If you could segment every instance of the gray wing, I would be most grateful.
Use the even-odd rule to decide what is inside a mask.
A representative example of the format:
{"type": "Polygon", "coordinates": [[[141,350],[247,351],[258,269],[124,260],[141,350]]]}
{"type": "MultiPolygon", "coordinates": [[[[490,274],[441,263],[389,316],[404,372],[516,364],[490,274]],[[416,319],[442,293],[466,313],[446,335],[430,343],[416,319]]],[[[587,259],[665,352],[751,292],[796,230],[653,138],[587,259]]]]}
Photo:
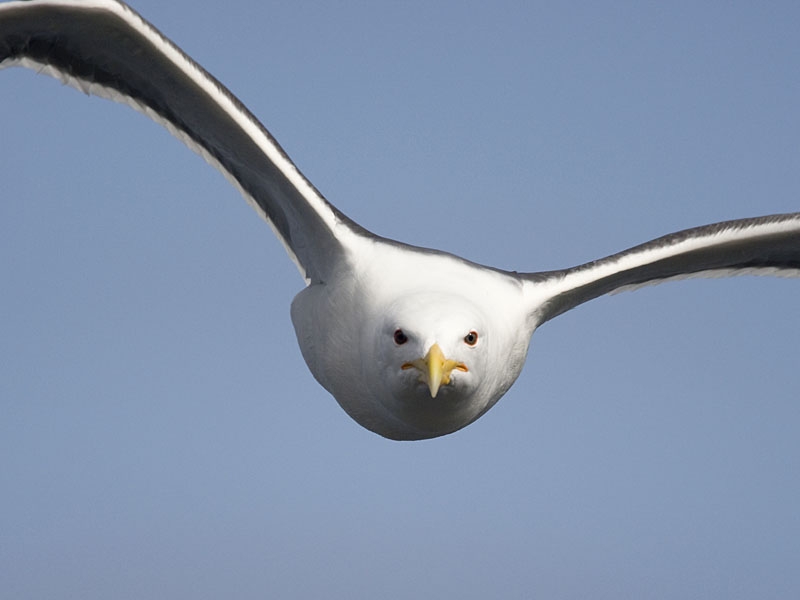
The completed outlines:
{"type": "Polygon", "coordinates": [[[272,136],[228,90],[130,8],[115,0],[49,0],[0,3],[0,68],[19,65],[53,76],[85,92],[128,104],[161,124],[218,169],[237,187],[252,206],[268,221],[307,281],[322,281],[341,254],[348,235],[367,233],[332,206],[299,171],[272,136]]]}
{"type": "Polygon", "coordinates": [[[723,222],[685,230],[664,236],[602,259],[564,270],[536,273],[521,274],[531,300],[531,312],[538,323],[543,323],[587,301],[606,294],[669,280],[693,277],[713,277],[745,274],[766,275],[800,276],[800,212],[723,222]]]}

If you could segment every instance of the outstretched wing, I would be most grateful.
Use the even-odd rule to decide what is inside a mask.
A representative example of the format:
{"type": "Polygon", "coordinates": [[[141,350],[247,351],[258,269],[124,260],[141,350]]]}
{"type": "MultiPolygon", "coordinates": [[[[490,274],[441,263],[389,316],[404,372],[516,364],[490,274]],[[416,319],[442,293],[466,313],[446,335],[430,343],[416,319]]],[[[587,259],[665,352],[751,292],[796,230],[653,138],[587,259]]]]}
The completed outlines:
{"type": "Polygon", "coordinates": [[[82,91],[128,104],[161,124],[218,169],[239,189],[246,199],[270,224],[308,282],[325,280],[332,265],[341,254],[347,235],[366,232],[333,207],[300,172],[273,137],[243,105],[220,83],[129,7],[116,0],[43,0],[0,3],[0,68],[19,65],[53,76],[82,91]]]}
{"type": "Polygon", "coordinates": [[[800,276],[800,213],[788,214],[730,221],[689,229],[664,236],[605,258],[564,270],[520,275],[528,287],[536,322],[543,323],[587,301],[605,294],[669,280],[693,277],[713,277],[746,274],[800,276]]]}

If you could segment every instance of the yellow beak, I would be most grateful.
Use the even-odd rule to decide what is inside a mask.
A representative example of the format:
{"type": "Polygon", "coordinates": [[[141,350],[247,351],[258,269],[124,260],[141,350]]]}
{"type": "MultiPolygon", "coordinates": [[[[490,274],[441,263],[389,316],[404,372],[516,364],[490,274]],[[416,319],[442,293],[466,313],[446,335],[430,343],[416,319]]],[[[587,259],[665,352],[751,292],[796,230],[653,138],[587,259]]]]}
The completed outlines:
{"type": "Polygon", "coordinates": [[[438,344],[434,343],[429,350],[425,357],[402,365],[401,369],[417,368],[420,372],[420,380],[428,385],[430,392],[432,398],[436,398],[441,385],[445,385],[450,384],[451,374],[454,369],[467,372],[468,370],[465,364],[446,358],[438,344]]]}

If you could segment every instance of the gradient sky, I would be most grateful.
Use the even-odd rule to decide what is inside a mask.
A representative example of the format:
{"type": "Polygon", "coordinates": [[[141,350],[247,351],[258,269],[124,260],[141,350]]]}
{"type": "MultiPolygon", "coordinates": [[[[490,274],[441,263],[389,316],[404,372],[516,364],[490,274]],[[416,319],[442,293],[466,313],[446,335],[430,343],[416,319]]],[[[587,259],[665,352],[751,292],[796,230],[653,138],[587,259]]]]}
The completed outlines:
{"type": "MultiPolygon", "coordinates": [[[[0,72],[0,500],[0,587],[7,598],[489,598],[800,598],[800,399],[798,393],[800,282],[790,279],[748,278],[678,282],[595,300],[545,325],[534,336],[527,364],[515,387],[485,417],[456,434],[425,442],[391,443],[357,426],[313,379],[299,354],[288,308],[303,282],[273,234],[217,172],[143,116],[19,68],[0,72]]],[[[206,2],[140,0],[133,6],[223,82],[258,116],[328,199],[358,222],[379,234],[464,255],[478,262],[527,272],[573,266],[678,229],[733,218],[800,210],[800,5],[794,2],[732,3],[332,2],[206,2]]]]}

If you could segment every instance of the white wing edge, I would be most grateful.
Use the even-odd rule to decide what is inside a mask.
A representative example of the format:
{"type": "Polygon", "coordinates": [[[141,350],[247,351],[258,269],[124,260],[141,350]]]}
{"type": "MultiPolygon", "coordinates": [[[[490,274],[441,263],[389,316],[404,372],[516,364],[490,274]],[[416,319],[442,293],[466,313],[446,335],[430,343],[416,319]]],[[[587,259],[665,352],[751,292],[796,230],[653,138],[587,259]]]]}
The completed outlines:
{"type": "Polygon", "coordinates": [[[685,231],[697,231],[699,235],[689,235],[672,243],[666,240],[669,235],[648,242],[611,256],[569,269],[552,272],[524,274],[525,291],[531,314],[539,314],[537,322],[542,323],[582,303],[603,295],[611,295],[671,281],[698,278],[716,278],[749,275],[794,278],[800,277],[800,269],[788,266],[734,266],[690,271],[666,277],[655,276],[636,283],[622,284],[600,294],[589,294],[584,297],[580,296],[565,309],[548,315],[547,305],[557,297],[612,276],[634,269],[646,267],[662,260],[699,250],[708,249],[723,245],[756,241],[760,238],[781,233],[793,233],[797,235],[800,248],[800,212],[792,215],[774,215],[783,219],[772,221],[747,223],[748,219],[714,224],[685,231]]]}
{"type": "MultiPolygon", "coordinates": [[[[331,231],[335,230],[339,221],[328,204],[279,147],[264,135],[259,125],[241,111],[221,89],[192,61],[188,59],[181,50],[149,25],[145,20],[126,6],[114,0],[43,0],[36,4],[45,5],[103,9],[115,13],[140,33],[170,61],[185,73],[231,116],[293,185],[331,231]]],[[[311,282],[306,270],[295,253],[254,198],[244,190],[234,176],[229,172],[211,155],[184,132],[146,106],[125,95],[105,86],[73,77],[50,65],[27,58],[16,58],[4,61],[0,69],[16,66],[21,66],[52,77],[88,95],[93,95],[127,105],[166,128],[169,132],[221,173],[240,192],[247,202],[268,224],[282,244],[307,284],[311,282]]],[[[0,6],[22,6],[29,3],[19,0],[5,3],[0,6]]]]}

